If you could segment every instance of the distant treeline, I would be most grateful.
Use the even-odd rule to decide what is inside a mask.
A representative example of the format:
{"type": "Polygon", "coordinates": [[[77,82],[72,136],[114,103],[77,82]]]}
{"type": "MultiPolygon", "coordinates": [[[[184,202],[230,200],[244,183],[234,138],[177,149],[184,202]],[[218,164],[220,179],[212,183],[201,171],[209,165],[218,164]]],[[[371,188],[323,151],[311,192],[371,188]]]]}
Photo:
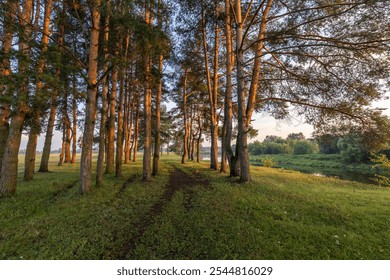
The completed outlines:
{"type": "MultiPolygon", "coordinates": [[[[305,139],[304,133],[291,133],[285,138],[273,135],[268,135],[262,142],[256,141],[248,145],[248,150],[251,155],[276,154],[292,154],[297,155],[318,153],[327,154],[341,154],[343,161],[348,163],[359,162],[366,162],[370,160],[371,154],[359,135],[353,134],[349,134],[342,136],[328,134],[309,139],[305,139]]],[[[385,155],[390,159],[390,150],[384,150],[379,153],[387,154],[385,155]]]]}

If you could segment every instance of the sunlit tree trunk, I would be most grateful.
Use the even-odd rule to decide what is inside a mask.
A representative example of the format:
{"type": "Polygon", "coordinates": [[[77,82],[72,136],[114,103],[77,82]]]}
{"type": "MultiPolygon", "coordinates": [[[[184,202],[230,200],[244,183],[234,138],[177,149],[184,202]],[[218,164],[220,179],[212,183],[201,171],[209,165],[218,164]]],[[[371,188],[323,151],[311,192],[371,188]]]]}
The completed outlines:
{"type": "Polygon", "coordinates": [[[134,125],[133,144],[133,162],[136,162],[137,158],[138,145],[139,127],[139,123],[140,105],[140,97],[138,91],[136,94],[136,106],[135,111],[136,109],[135,116],[134,125]]]}
{"type": "MultiPolygon", "coordinates": [[[[161,138],[160,134],[161,126],[161,108],[162,88],[163,84],[162,82],[163,60],[163,55],[161,52],[158,57],[158,72],[159,76],[157,92],[156,99],[156,108],[155,112],[156,116],[155,127],[155,140],[154,147],[153,164],[153,168],[152,175],[158,175],[159,165],[159,160],[160,156],[159,154],[161,143],[161,138]]],[[[161,0],[158,0],[158,27],[161,32],[162,30],[162,23],[161,4],[161,0]]]]}
{"type": "Polygon", "coordinates": [[[72,155],[70,163],[73,164],[76,162],[77,150],[77,89],[76,78],[74,75],[73,80],[73,90],[72,109],[73,116],[72,127],[72,155]]]}
{"type": "Polygon", "coordinates": [[[58,166],[62,166],[64,160],[65,148],[65,142],[64,140],[66,136],[66,131],[65,127],[63,127],[62,134],[62,138],[61,153],[60,151],[58,166]]]}
{"type": "MultiPolygon", "coordinates": [[[[48,122],[46,132],[43,150],[41,160],[40,167],[38,171],[41,172],[48,172],[50,168],[48,168],[51,149],[52,140],[57,109],[57,97],[59,89],[58,85],[60,80],[61,72],[60,66],[56,68],[55,78],[57,82],[52,91],[50,98],[50,109],[48,122]]],[[[61,23],[59,29],[58,45],[60,46],[63,44],[63,40],[65,29],[64,25],[65,24],[61,23]]],[[[63,2],[62,12],[65,13],[65,5],[63,2]]],[[[62,56],[59,54],[59,58],[62,56]]]]}
{"type": "Polygon", "coordinates": [[[241,0],[236,0],[236,35],[237,77],[238,120],[238,134],[237,143],[238,159],[240,163],[240,180],[243,182],[248,182],[251,180],[250,173],[250,169],[248,153],[247,146],[247,133],[245,105],[245,96],[244,89],[245,85],[244,76],[244,61],[243,38],[243,27],[241,7],[241,0]]]}
{"type": "MultiPolygon", "coordinates": [[[[218,126],[217,105],[218,83],[218,52],[219,28],[217,22],[215,28],[214,63],[214,67],[213,87],[211,84],[211,76],[209,66],[207,47],[207,41],[206,22],[205,13],[202,0],[202,24],[203,44],[203,48],[207,81],[207,86],[209,95],[211,122],[211,143],[210,166],[211,169],[218,170],[218,126]]],[[[216,7],[216,15],[218,13],[216,7]]]]}
{"type": "MultiPolygon", "coordinates": [[[[105,156],[106,139],[106,135],[107,113],[107,105],[108,107],[107,96],[108,88],[107,75],[102,79],[101,100],[102,100],[101,117],[99,135],[99,146],[97,163],[96,174],[96,186],[98,187],[102,186],[103,182],[103,175],[105,156]]],[[[107,11],[105,19],[105,24],[103,36],[103,50],[104,54],[105,62],[103,66],[103,73],[107,73],[109,65],[108,59],[109,57],[108,53],[109,31],[109,26],[110,16],[109,12],[110,8],[110,0],[105,1],[107,11]]]]}
{"type": "Polygon", "coordinates": [[[3,42],[0,54],[0,73],[1,77],[4,81],[0,86],[0,90],[1,97],[5,97],[0,103],[0,169],[1,171],[4,152],[7,144],[7,139],[9,131],[10,106],[9,102],[6,97],[11,96],[10,87],[10,79],[11,72],[9,55],[11,50],[14,30],[14,23],[15,15],[12,11],[16,11],[17,1],[9,0],[5,2],[6,12],[3,17],[4,23],[3,36],[3,42]]]}
{"type": "MultiPolygon", "coordinates": [[[[131,141],[132,131],[133,111],[134,103],[132,99],[131,91],[129,90],[130,86],[130,82],[128,81],[125,110],[126,114],[125,115],[125,119],[126,121],[124,126],[125,130],[124,132],[125,134],[124,141],[125,139],[125,146],[124,150],[125,158],[124,162],[125,164],[129,164],[130,163],[131,151],[131,141]]],[[[131,74],[130,77],[131,79],[131,74]]]]}
{"type": "Polygon", "coordinates": [[[18,45],[20,56],[18,62],[18,71],[21,78],[20,85],[17,92],[15,110],[12,117],[3,158],[1,169],[0,186],[0,196],[11,196],[16,193],[18,169],[18,155],[21,141],[23,125],[28,108],[27,102],[28,98],[28,86],[29,82],[27,73],[30,62],[30,51],[31,29],[31,17],[33,4],[33,0],[26,0],[23,4],[21,13],[18,15],[20,28],[19,33],[19,45],[18,45]]]}
{"type": "Polygon", "coordinates": [[[67,112],[65,120],[66,133],[65,144],[65,158],[64,162],[66,163],[70,163],[71,161],[71,148],[70,150],[71,144],[71,123],[69,117],[68,112],[67,112]]]}
{"type": "Polygon", "coordinates": [[[115,131],[116,109],[117,88],[118,76],[118,66],[114,65],[111,78],[112,84],[109,101],[109,113],[107,135],[107,142],[108,140],[107,149],[107,154],[106,173],[111,174],[115,172],[115,167],[114,163],[115,157],[115,131]]]}
{"type": "Polygon", "coordinates": [[[233,63],[232,38],[231,25],[232,23],[230,14],[231,8],[230,4],[230,0],[225,0],[225,11],[226,19],[225,17],[226,47],[226,83],[224,105],[224,120],[222,142],[221,170],[221,172],[227,173],[227,163],[229,164],[230,170],[230,175],[234,175],[235,166],[233,166],[233,161],[232,159],[234,156],[231,145],[232,133],[232,120],[233,116],[232,103],[232,77],[233,63]]]}
{"type": "Polygon", "coordinates": [[[45,53],[47,52],[47,48],[49,39],[48,34],[49,34],[50,18],[51,14],[52,0],[47,0],[45,4],[45,8],[42,37],[41,42],[41,56],[39,59],[37,70],[37,74],[38,74],[36,86],[36,91],[33,103],[32,120],[31,118],[32,123],[30,127],[29,137],[26,149],[25,159],[24,180],[32,180],[34,172],[35,167],[36,149],[37,144],[39,135],[41,130],[41,119],[44,113],[42,109],[44,101],[43,85],[43,73],[45,66],[45,53]]]}
{"type": "Polygon", "coordinates": [[[123,113],[124,91],[124,78],[123,74],[120,74],[121,78],[120,79],[119,102],[118,111],[118,125],[117,132],[116,153],[116,177],[120,177],[121,175],[121,171],[123,155],[123,113]]]}
{"type": "Polygon", "coordinates": [[[91,22],[92,24],[90,32],[89,62],[88,65],[88,86],[86,108],[86,113],[84,127],[83,142],[83,146],[81,158],[80,173],[80,191],[82,194],[91,191],[92,153],[94,133],[94,128],[96,112],[97,79],[98,61],[99,38],[100,20],[100,7],[101,3],[100,0],[96,0],[91,3],[91,22]]]}
{"type": "MultiPolygon", "coordinates": [[[[150,50],[146,50],[144,61],[145,65],[145,78],[144,111],[144,125],[145,129],[144,134],[144,142],[143,165],[143,174],[142,179],[145,181],[149,181],[151,178],[151,151],[152,147],[151,142],[151,134],[152,126],[151,128],[152,114],[151,110],[152,106],[152,96],[151,73],[151,65],[152,61],[151,57],[150,50]]],[[[147,3],[145,6],[145,21],[151,29],[152,22],[151,5],[151,1],[146,1],[147,3]]]]}
{"type": "Polygon", "coordinates": [[[244,61],[243,38],[243,25],[241,11],[241,0],[236,0],[236,43],[237,51],[236,49],[237,63],[237,86],[238,108],[238,133],[237,142],[238,160],[240,164],[240,182],[248,182],[251,180],[249,159],[247,143],[247,135],[252,113],[253,113],[256,100],[260,70],[261,54],[263,47],[268,14],[272,6],[273,0],[268,0],[263,12],[257,39],[255,46],[255,58],[251,80],[251,84],[247,102],[246,101],[244,90],[245,85],[244,78],[244,61]]]}

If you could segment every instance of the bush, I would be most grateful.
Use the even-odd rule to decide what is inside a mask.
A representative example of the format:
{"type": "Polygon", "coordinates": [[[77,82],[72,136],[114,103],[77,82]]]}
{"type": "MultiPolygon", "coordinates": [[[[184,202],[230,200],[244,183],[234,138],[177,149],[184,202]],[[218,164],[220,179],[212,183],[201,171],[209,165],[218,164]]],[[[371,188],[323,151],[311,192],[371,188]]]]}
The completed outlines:
{"type": "MultiPolygon", "coordinates": [[[[379,155],[373,155],[371,159],[371,161],[377,163],[376,166],[382,168],[386,173],[390,173],[390,161],[385,154],[381,154],[379,155]]],[[[381,185],[386,186],[390,186],[390,178],[383,175],[377,174],[375,174],[375,178],[377,182],[381,185]]]]}
{"type": "Polygon", "coordinates": [[[265,156],[267,157],[264,157],[261,161],[263,166],[268,167],[272,167],[276,165],[278,163],[271,157],[265,156]]]}
{"type": "Polygon", "coordinates": [[[317,144],[308,140],[298,140],[300,141],[296,141],[293,146],[293,154],[297,155],[308,154],[312,154],[318,152],[319,149],[317,144]]]}
{"type": "Polygon", "coordinates": [[[360,137],[355,135],[347,135],[346,137],[340,138],[337,144],[338,147],[341,153],[342,158],[344,162],[349,163],[356,163],[368,161],[369,157],[369,153],[368,152],[365,148],[360,137]]]}

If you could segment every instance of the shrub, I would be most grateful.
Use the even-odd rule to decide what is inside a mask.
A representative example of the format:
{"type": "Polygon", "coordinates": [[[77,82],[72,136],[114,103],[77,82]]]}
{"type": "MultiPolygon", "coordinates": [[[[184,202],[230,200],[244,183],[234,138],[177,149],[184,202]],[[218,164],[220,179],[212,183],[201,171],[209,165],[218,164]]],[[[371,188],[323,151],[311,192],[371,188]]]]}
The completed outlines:
{"type": "Polygon", "coordinates": [[[368,160],[369,158],[369,154],[367,150],[365,148],[360,137],[356,135],[351,134],[339,139],[337,145],[340,151],[341,151],[341,155],[344,162],[348,163],[363,162],[368,160]]]}
{"type": "MultiPolygon", "coordinates": [[[[371,161],[376,163],[376,166],[381,168],[384,169],[385,173],[390,173],[390,161],[385,154],[382,154],[378,155],[372,155],[371,160],[371,161]]],[[[377,182],[381,185],[386,186],[390,186],[390,178],[383,175],[377,174],[375,174],[375,178],[377,182]]]]}
{"type": "Polygon", "coordinates": [[[318,152],[318,145],[315,143],[308,140],[299,140],[294,143],[293,150],[293,154],[297,155],[308,154],[312,154],[318,152]]]}
{"type": "Polygon", "coordinates": [[[265,156],[267,157],[264,157],[261,161],[263,166],[268,167],[272,167],[276,165],[278,163],[271,157],[265,156]]]}

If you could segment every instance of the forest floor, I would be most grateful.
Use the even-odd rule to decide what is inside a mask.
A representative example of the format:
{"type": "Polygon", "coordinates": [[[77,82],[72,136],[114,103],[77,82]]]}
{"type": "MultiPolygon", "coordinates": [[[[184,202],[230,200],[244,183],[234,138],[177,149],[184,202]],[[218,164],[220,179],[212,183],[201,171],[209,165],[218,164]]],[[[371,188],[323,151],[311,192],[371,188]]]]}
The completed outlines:
{"type": "Polygon", "coordinates": [[[123,176],[119,178],[105,174],[105,184],[86,195],[80,195],[78,189],[79,166],[65,165],[59,167],[53,164],[49,173],[37,173],[33,181],[27,183],[20,180],[16,197],[0,200],[0,259],[390,259],[390,189],[372,185],[314,176],[293,171],[252,166],[253,183],[239,184],[237,180],[209,169],[208,162],[180,164],[180,157],[164,155],[161,159],[160,175],[147,182],[141,182],[141,162],[123,166],[123,176]]]}

